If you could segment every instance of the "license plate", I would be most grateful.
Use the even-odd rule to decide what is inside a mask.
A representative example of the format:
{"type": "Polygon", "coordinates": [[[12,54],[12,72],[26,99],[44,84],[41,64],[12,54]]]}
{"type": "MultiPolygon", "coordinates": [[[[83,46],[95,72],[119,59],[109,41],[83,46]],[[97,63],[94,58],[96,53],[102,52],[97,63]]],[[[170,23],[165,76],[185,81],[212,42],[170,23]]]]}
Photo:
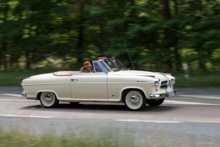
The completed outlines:
{"type": "Polygon", "coordinates": [[[176,95],[175,94],[174,92],[167,92],[168,97],[172,97],[176,95]]]}

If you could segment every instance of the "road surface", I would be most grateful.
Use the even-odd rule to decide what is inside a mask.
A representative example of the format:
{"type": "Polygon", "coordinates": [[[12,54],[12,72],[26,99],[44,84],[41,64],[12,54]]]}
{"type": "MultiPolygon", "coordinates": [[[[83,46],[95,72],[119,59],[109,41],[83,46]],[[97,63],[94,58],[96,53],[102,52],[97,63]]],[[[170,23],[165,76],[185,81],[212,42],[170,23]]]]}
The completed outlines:
{"type": "Polygon", "coordinates": [[[130,138],[135,141],[135,146],[155,145],[180,146],[217,146],[220,142],[220,88],[176,88],[177,96],[172,98],[167,98],[161,106],[155,107],[146,106],[146,108],[142,111],[131,111],[127,110],[124,104],[105,103],[94,103],[84,102],[74,106],[67,103],[61,102],[57,108],[47,108],[41,107],[39,101],[23,99],[20,95],[22,88],[20,87],[0,87],[0,124],[4,131],[16,130],[24,132],[28,134],[33,134],[38,135],[50,133],[57,136],[69,135],[73,134],[80,137],[99,136],[110,136],[115,135],[122,140],[125,138],[130,138]]]}

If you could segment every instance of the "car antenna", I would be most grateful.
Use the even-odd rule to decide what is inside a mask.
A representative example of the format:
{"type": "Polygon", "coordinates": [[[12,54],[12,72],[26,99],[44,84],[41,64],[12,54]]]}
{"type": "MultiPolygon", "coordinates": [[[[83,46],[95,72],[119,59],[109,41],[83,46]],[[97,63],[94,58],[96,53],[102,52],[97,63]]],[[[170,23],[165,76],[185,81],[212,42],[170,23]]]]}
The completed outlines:
{"type": "Polygon", "coordinates": [[[125,44],[124,45],[125,47],[130,60],[134,70],[135,70],[135,68],[132,61],[129,53],[127,48],[125,44]]]}

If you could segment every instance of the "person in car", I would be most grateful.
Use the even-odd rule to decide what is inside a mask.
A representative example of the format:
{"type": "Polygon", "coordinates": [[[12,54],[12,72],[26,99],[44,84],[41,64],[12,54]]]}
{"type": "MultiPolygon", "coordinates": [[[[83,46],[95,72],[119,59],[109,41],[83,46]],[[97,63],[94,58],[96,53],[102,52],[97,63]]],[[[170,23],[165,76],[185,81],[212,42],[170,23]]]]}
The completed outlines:
{"type": "Polygon", "coordinates": [[[83,63],[83,68],[82,66],[80,70],[81,72],[82,73],[91,73],[91,70],[92,66],[90,62],[88,61],[87,61],[83,63]]]}

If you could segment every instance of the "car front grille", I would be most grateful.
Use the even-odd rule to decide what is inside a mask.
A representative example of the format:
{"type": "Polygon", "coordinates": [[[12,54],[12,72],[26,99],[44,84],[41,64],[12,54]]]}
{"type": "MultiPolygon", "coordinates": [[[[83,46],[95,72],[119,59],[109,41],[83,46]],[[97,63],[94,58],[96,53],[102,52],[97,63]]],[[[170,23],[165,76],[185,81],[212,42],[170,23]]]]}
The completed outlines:
{"type": "Polygon", "coordinates": [[[161,84],[160,88],[162,89],[166,89],[167,87],[167,81],[162,81],[161,84]]]}

